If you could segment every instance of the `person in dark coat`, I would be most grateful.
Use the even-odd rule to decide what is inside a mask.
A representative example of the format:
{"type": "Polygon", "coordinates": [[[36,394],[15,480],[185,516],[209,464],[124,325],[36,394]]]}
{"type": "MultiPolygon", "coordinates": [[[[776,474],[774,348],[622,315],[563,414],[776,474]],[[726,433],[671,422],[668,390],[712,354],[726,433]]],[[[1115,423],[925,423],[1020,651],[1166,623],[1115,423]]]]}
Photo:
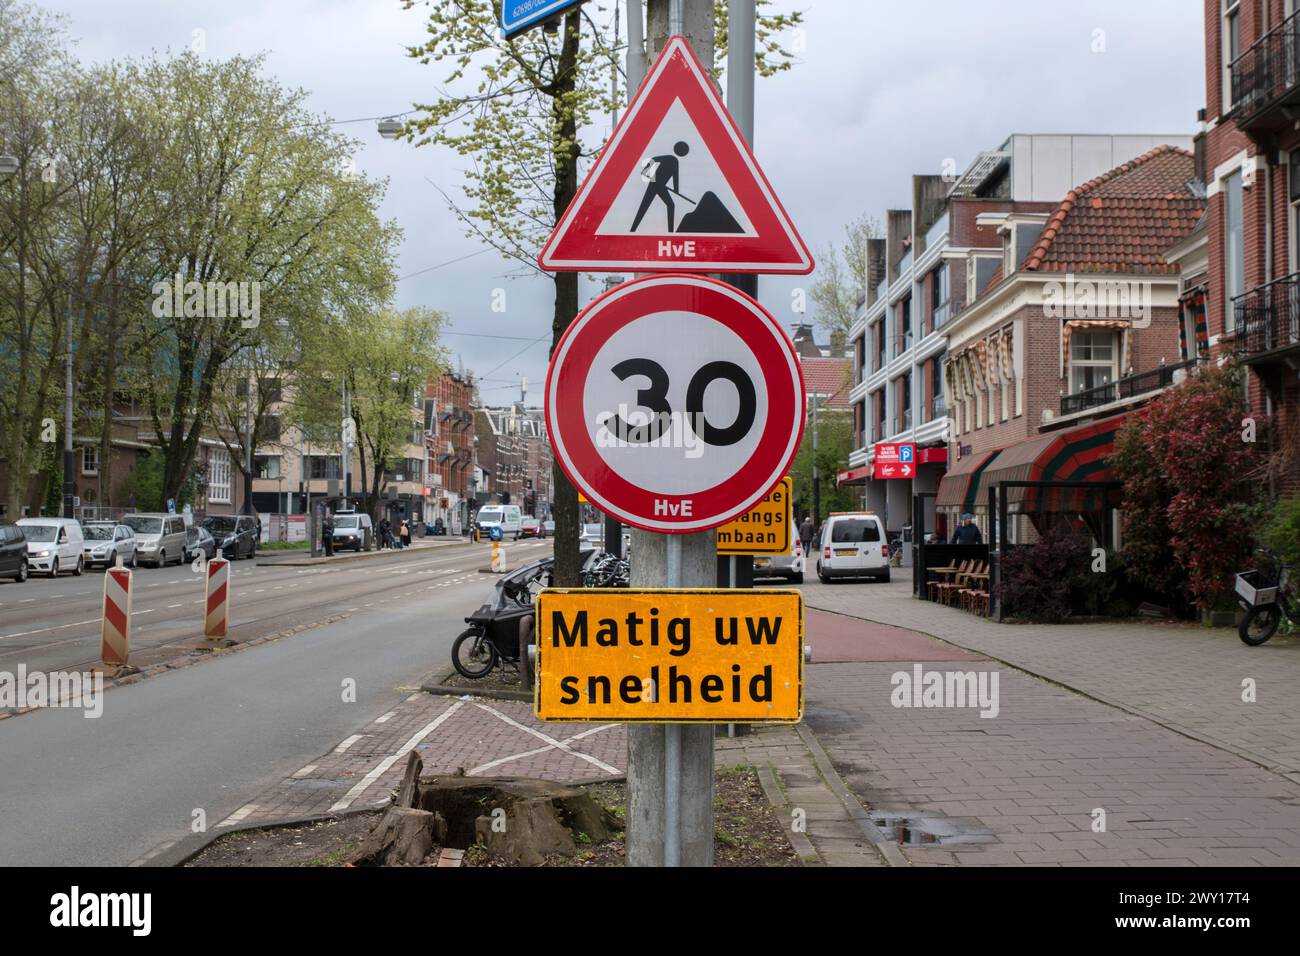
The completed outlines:
{"type": "Polygon", "coordinates": [[[974,545],[982,544],[982,535],[979,527],[975,524],[971,513],[962,513],[958,527],[957,527],[949,544],[974,545]]]}
{"type": "Polygon", "coordinates": [[[335,528],[332,516],[327,509],[323,516],[321,528],[324,552],[327,557],[333,556],[334,542],[334,532],[335,528]]]}
{"type": "Polygon", "coordinates": [[[799,535],[804,552],[809,552],[814,533],[814,525],[810,514],[805,516],[800,526],[799,535]]]}

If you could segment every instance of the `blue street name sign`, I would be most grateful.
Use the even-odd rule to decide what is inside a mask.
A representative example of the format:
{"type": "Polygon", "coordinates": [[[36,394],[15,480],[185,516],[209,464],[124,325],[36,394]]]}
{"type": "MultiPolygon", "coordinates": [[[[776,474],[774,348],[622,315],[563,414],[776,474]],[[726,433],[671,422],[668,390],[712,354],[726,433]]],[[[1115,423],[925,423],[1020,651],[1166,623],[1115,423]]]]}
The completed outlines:
{"type": "Polygon", "coordinates": [[[583,0],[502,0],[501,9],[501,26],[503,37],[512,37],[563,11],[580,3],[583,0]]]}

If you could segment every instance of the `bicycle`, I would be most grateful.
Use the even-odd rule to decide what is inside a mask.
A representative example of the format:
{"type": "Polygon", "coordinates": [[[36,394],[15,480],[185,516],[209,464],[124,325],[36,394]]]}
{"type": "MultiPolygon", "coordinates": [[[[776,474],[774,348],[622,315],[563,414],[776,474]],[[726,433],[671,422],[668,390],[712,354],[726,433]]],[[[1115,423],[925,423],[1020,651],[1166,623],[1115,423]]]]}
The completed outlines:
{"type": "Polygon", "coordinates": [[[1238,626],[1239,638],[1250,647],[1264,644],[1276,633],[1283,616],[1293,624],[1300,624],[1300,601],[1297,597],[1291,572],[1296,569],[1282,561],[1276,553],[1262,548],[1256,550],[1266,558],[1266,567],[1253,569],[1237,574],[1234,590],[1245,613],[1238,626]]]}

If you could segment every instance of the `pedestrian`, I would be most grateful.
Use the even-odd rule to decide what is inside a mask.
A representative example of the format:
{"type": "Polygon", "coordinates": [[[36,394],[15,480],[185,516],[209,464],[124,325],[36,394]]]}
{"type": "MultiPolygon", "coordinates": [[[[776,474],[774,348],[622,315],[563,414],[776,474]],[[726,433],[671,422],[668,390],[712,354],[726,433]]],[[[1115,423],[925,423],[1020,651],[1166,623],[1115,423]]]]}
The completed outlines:
{"type": "Polygon", "coordinates": [[[972,513],[963,513],[960,517],[959,523],[949,544],[974,545],[982,544],[982,534],[978,526],[974,522],[972,513]]]}
{"type": "Polygon", "coordinates": [[[806,554],[809,551],[814,534],[814,527],[811,514],[806,514],[800,526],[799,534],[803,549],[806,554]]]}
{"type": "Polygon", "coordinates": [[[327,509],[323,515],[321,528],[322,540],[325,556],[329,557],[333,557],[334,537],[334,525],[332,516],[327,509]]]}
{"type": "Polygon", "coordinates": [[[410,546],[411,540],[411,533],[409,523],[409,519],[403,519],[400,528],[400,536],[402,549],[410,546]]]}
{"type": "Polygon", "coordinates": [[[385,517],[380,520],[379,527],[380,551],[388,547],[391,533],[391,526],[388,518],[385,517]]]}

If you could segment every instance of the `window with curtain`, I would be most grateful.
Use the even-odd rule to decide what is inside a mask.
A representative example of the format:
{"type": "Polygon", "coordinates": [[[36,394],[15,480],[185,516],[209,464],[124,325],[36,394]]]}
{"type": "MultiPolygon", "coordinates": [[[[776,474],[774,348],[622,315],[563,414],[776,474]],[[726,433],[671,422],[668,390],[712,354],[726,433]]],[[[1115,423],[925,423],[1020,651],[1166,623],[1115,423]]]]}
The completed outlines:
{"type": "Polygon", "coordinates": [[[1109,330],[1082,330],[1073,331],[1070,342],[1069,392],[1073,394],[1113,382],[1116,377],[1117,350],[1116,345],[1116,332],[1109,330]]]}

